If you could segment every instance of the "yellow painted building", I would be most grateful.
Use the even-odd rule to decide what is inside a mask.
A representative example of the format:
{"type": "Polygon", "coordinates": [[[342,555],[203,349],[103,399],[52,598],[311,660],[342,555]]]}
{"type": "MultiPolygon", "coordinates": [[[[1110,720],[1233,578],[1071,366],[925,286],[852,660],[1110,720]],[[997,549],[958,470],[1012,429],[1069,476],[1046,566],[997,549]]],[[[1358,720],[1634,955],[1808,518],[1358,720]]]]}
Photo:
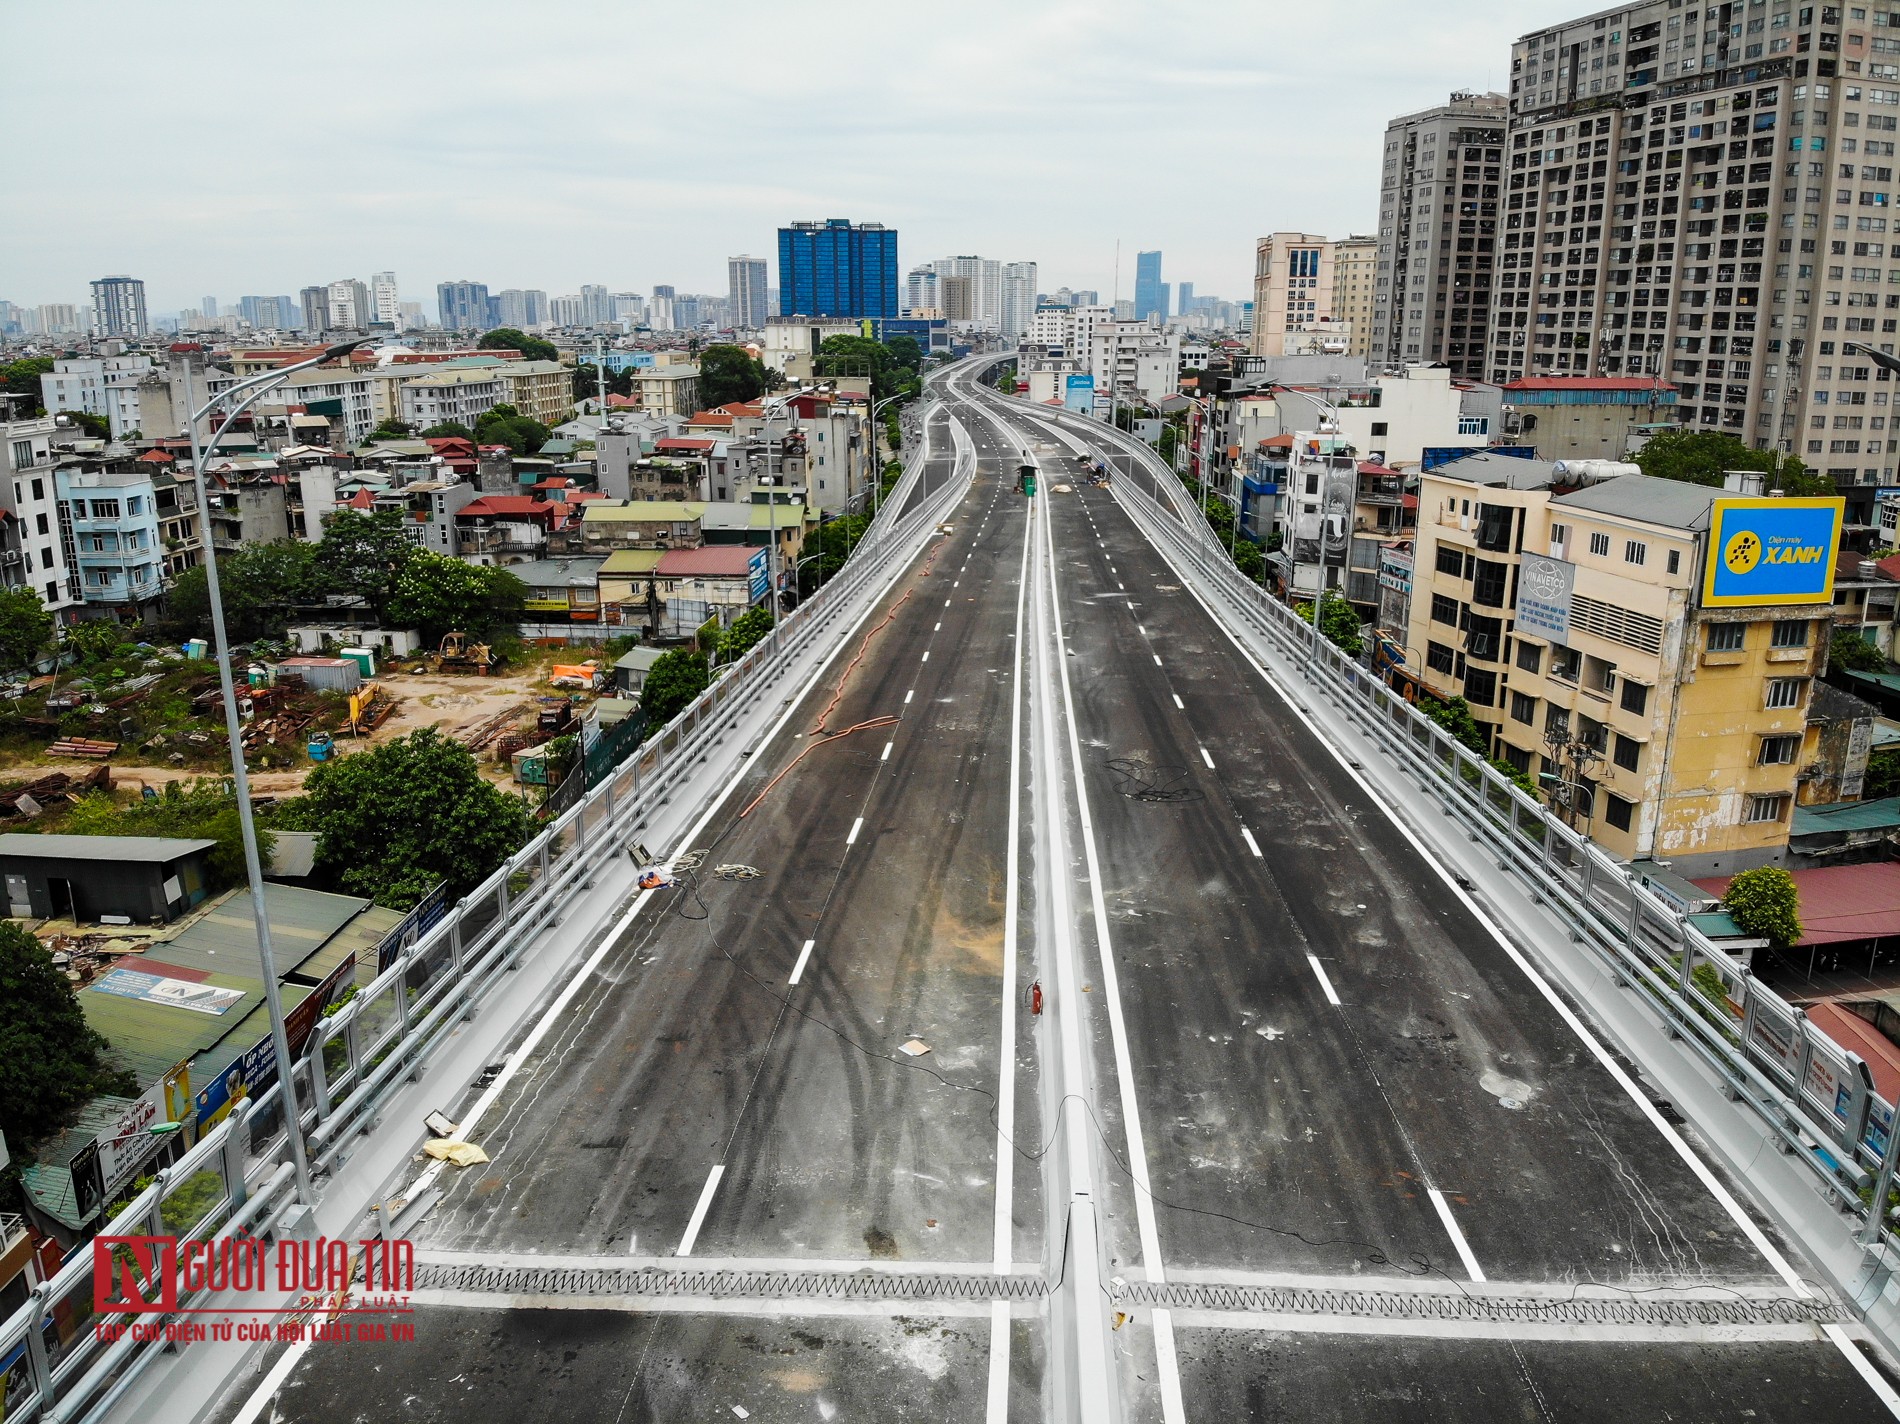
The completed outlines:
{"type": "Polygon", "coordinates": [[[1408,666],[1436,696],[1462,696],[1491,737],[1493,755],[1538,779],[1547,801],[1619,857],[1665,859],[1686,875],[1729,874],[1783,857],[1794,808],[1813,682],[1825,669],[1842,501],[1750,497],[1746,492],[1625,475],[1582,486],[1557,484],[1550,464],[1486,455],[1455,462],[1423,477],[1408,639],[1408,666]]]}

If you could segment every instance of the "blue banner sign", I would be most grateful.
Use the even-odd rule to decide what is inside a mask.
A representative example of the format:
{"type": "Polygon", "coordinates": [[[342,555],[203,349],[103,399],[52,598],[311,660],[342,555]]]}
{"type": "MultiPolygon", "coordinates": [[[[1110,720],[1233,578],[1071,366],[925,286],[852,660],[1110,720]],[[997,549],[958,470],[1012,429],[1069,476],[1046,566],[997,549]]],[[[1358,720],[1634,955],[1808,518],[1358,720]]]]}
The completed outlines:
{"type": "Polygon", "coordinates": [[[1713,504],[1703,598],[1704,606],[1818,603],[1830,602],[1844,503],[1839,498],[1720,498],[1713,504]]]}

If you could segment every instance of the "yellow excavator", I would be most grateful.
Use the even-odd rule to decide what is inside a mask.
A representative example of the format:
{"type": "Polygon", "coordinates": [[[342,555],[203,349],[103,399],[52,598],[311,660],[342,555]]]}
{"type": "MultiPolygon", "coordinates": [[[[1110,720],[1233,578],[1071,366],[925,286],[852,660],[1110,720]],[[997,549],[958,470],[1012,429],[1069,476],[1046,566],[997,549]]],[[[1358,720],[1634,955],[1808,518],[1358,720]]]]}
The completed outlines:
{"type": "Polygon", "coordinates": [[[452,631],[444,634],[438,649],[431,659],[433,671],[437,673],[459,673],[487,676],[495,661],[491,647],[472,641],[466,632],[452,631]]]}

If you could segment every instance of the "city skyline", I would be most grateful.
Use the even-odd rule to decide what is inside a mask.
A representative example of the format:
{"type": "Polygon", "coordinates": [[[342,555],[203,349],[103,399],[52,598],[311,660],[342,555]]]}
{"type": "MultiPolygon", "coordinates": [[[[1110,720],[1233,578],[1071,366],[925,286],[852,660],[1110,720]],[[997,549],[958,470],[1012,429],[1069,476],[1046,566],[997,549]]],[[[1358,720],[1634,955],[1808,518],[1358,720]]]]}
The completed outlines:
{"type": "MultiPolygon", "coordinates": [[[[929,36],[930,59],[964,100],[950,122],[930,94],[905,81],[928,25],[902,16],[862,26],[845,14],[820,37],[787,32],[776,55],[805,74],[802,109],[738,86],[711,113],[673,93],[701,82],[689,67],[656,73],[639,116],[607,114],[588,134],[545,109],[546,94],[602,81],[626,43],[654,52],[691,44],[692,16],[581,5],[575,22],[595,39],[582,53],[542,52],[527,14],[492,8],[486,32],[514,39],[474,56],[455,90],[419,90],[341,71],[308,119],[232,127],[208,111],[178,116],[180,151],[219,152],[216,166],[135,165],[106,190],[67,192],[67,222],[17,234],[0,280],[10,300],[31,304],[80,301],[90,279],[136,268],[156,314],[196,306],[204,294],[290,293],[340,272],[398,271],[412,293],[467,275],[501,288],[572,292],[606,274],[616,290],[726,291],[726,257],[768,249],[777,226],[798,216],[864,215],[902,231],[901,265],[944,251],[1016,252],[1039,261],[1047,284],[1116,291],[1115,248],[1121,240],[1121,296],[1132,295],[1134,250],[1159,247],[1198,290],[1236,297],[1250,289],[1253,240],[1279,227],[1364,231],[1375,219],[1377,155],[1389,115],[1442,102],[1447,87],[1496,88],[1506,79],[1512,40],[1572,9],[1546,0],[1504,11],[1465,2],[1426,13],[1366,0],[1305,17],[1220,6],[1221,47],[1210,51],[1187,26],[1170,49],[1138,23],[1140,6],[1063,7],[1038,14],[982,3],[963,16],[956,36],[929,36]],[[1295,60],[1336,23],[1388,39],[1354,58],[1385,104],[1284,143],[1284,114],[1303,105],[1331,107],[1332,78],[1295,60]],[[1098,199],[1103,152],[1122,145],[1157,155],[1151,202],[1126,222],[1107,218],[1098,199]],[[366,155],[341,196],[300,179],[338,150],[366,155]],[[1055,90],[1027,80],[1054,52],[1079,80],[1055,90]],[[1201,115],[1214,96],[1228,111],[1227,144],[1209,145],[1201,115]],[[1019,41],[999,49],[980,37],[1001,25],[1019,41]],[[544,242],[550,219],[563,230],[558,253],[544,242]],[[786,160],[786,151],[824,154],[822,164],[786,160]],[[1105,95],[1083,105],[1060,96],[1078,91],[1105,95]]],[[[296,52],[296,22],[246,10],[241,24],[185,27],[159,11],[95,2],[78,7],[124,39],[99,61],[106,89],[176,63],[242,72],[257,51],[296,52]]],[[[27,65],[0,105],[17,129],[60,98],[57,65],[27,65]]],[[[374,22],[394,53],[429,46],[427,15],[343,4],[336,16],[374,22]]],[[[73,10],[10,16],[13,50],[54,56],[73,10]]],[[[17,181],[53,190],[55,155],[28,149],[17,181]]],[[[104,109],[67,116],[81,147],[110,134],[104,109]]]]}

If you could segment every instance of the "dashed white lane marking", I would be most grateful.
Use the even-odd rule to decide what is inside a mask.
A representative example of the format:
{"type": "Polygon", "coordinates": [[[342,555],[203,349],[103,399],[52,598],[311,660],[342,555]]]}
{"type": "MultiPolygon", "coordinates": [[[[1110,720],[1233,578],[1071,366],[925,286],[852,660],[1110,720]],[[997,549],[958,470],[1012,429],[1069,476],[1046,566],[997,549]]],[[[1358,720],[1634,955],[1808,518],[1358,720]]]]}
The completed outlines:
{"type": "Polygon", "coordinates": [[[863,825],[863,816],[855,819],[847,838],[847,846],[854,845],[863,825]]]}
{"type": "Polygon", "coordinates": [[[1256,858],[1264,858],[1261,849],[1248,828],[1242,825],[1241,835],[1256,858]]]}
{"type": "Polygon", "coordinates": [[[799,956],[788,980],[788,984],[796,986],[801,980],[802,976],[813,950],[815,944],[815,940],[808,940],[804,942],[799,956]]]}
{"type": "Polygon", "coordinates": [[[713,1167],[699,1197],[682,1238],[676,1250],[676,1256],[683,1257],[690,1255],[695,1242],[725,1169],[724,1164],[713,1167]]]}
{"type": "Polygon", "coordinates": [[[1204,747],[1200,747],[1200,754],[1205,764],[1211,771],[1215,765],[1208,750],[1204,747]]]}
{"type": "Polygon", "coordinates": [[[880,757],[880,761],[887,761],[894,746],[894,742],[887,742],[880,757]]]}
{"type": "Polygon", "coordinates": [[[1157,655],[1153,655],[1154,661],[1157,666],[1162,666],[1162,660],[1158,654],[1157,655]]]}
{"type": "Polygon", "coordinates": [[[1480,1283],[1486,1279],[1442,1192],[1432,1188],[1428,1194],[1471,1280],[1480,1283]]]}
{"type": "Polygon", "coordinates": [[[927,663],[929,659],[930,654],[927,649],[922,655],[921,661],[927,663]]]}
{"type": "Polygon", "coordinates": [[[914,695],[914,689],[906,692],[904,699],[904,704],[908,706],[911,702],[914,695]]]}
{"type": "Polygon", "coordinates": [[[1140,634],[1145,637],[1146,635],[1146,630],[1144,625],[1137,624],[1137,627],[1140,634]]]}
{"type": "Polygon", "coordinates": [[[1328,976],[1320,960],[1316,955],[1308,954],[1309,963],[1319,982],[1330,1004],[1341,1007],[1341,1001],[1328,976]]]}
{"type": "Polygon", "coordinates": [[[934,625],[933,631],[940,631],[942,626],[940,621],[934,625]]]}
{"type": "Polygon", "coordinates": [[[1185,710],[1183,701],[1178,694],[1171,694],[1174,703],[1178,710],[1185,710]]]}

